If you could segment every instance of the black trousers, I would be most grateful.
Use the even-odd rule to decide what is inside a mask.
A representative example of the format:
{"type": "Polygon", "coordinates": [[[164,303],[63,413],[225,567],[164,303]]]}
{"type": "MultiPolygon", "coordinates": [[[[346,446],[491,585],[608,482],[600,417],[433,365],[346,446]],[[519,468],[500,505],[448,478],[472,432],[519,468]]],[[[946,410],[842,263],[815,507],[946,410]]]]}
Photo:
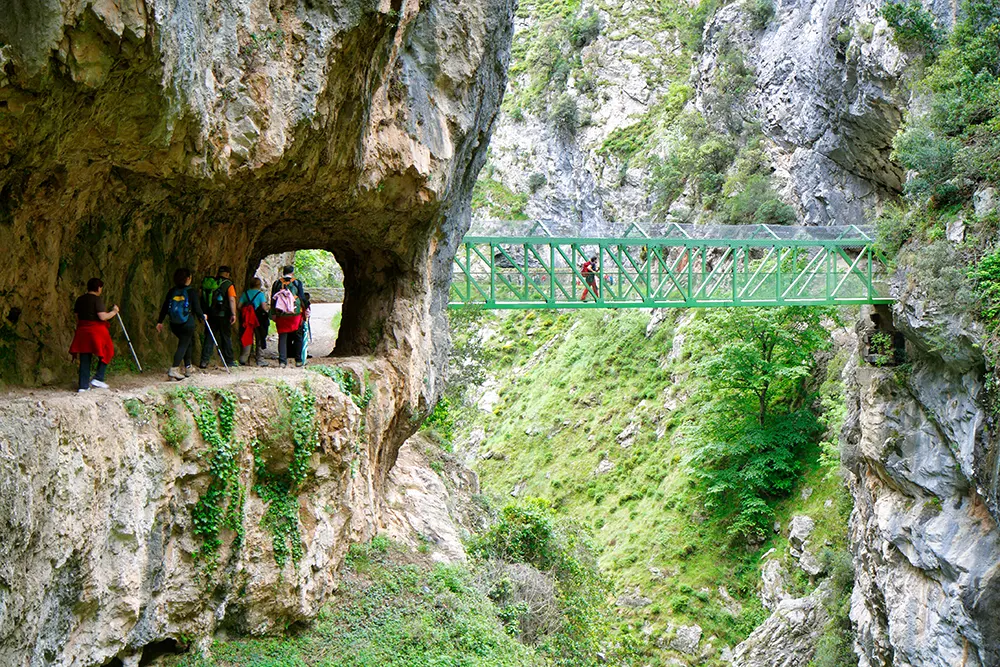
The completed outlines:
{"type": "Polygon", "coordinates": [[[196,328],[192,323],[190,326],[170,324],[171,331],[178,339],[178,344],[173,359],[173,367],[180,367],[183,361],[185,366],[190,366],[192,361],[196,328]]]}
{"type": "MultiPolygon", "coordinates": [[[[79,384],[79,389],[89,389],[91,378],[90,373],[93,354],[89,353],[81,353],[79,356],[80,361],[79,384]]],[[[94,379],[104,382],[107,365],[102,360],[98,359],[96,374],[94,379]]]]}
{"type": "MultiPolygon", "coordinates": [[[[226,364],[233,365],[232,329],[229,317],[219,317],[210,315],[208,321],[226,364]]],[[[203,367],[209,362],[215,352],[213,342],[207,328],[202,339],[202,350],[200,363],[203,367]]]]}

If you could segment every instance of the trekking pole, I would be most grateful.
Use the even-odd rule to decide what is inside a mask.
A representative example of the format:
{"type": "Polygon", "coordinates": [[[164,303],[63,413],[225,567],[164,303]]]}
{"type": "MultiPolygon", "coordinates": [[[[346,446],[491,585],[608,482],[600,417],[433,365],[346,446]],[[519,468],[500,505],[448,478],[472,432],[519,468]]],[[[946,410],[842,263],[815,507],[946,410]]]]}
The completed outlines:
{"type": "Polygon", "coordinates": [[[206,318],[205,324],[219,355],[220,359],[228,373],[232,373],[228,365],[225,360],[213,331],[209,324],[206,318]]]}
{"type": "Polygon", "coordinates": [[[116,313],[118,318],[128,345],[130,349],[139,371],[140,373],[144,372],[142,368],[129,336],[120,313],[116,313]]]}

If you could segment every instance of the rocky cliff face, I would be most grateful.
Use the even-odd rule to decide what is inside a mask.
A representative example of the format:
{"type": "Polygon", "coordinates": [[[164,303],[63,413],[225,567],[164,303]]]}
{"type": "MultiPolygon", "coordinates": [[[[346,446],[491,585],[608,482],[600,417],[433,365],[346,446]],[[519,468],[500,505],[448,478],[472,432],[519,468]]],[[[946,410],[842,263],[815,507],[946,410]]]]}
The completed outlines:
{"type": "MultiPolygon", "coordinates": [[[[918,291],[898,289],[899,302],[892,308],[891,322],[906,335],[908,365],[886,369],[863,365],[854,369],[855,384],[845,436],[844,461],[850,471],[855,507],[851,520],[851,538],[857,576],[850,615],[857,628],[857,649],[863,665],[1000,666],[1000,627],[996,611],[1000,608],[1000,531],[997,527],[997,451],[984,383],[984,364],[978,344],[982,332],[965,316],[951,315],[918,291]]],[[[907,283],[901,274],[897,288],[907,283]]]]}
{"type": "Polygon", "coordinates": [[[103,277],[109,302],[119,303],[139,350],[150,359],[166,347],[150,326],[176,266],[208,271],[221,262],[233,266],[236,277],[251,276],[261,257],[302,247],[333,250],[345,271],[347,293],[338,351],[345,354],[398,352],[416,392],[438,390],[445,322],[438,313],[450,274],[452,253],[468,222],[468,195],[482,162],[505,82],[514,0],[469,1],[361,0],[200,3],[48,0],[38,3],[6,2],[0,5],[0,241],[11,267],[0,281],[4,380],[47,383],[69,373],[65,351],[73,331],[72,302],[90,276],[103,277]]]}
{"type": "Polygon", "coordinates": [[[130,390],[79,397],[46,392],[8,400],[0,431],[0,664],[15,666],[131,664],[163,647],[181,647],[221,629],[254,634],[277,631],[314,616],[336,586],[338,568],[350,543],[373,536],[385,511],[386,479],[396,455],[394,419],[405,399],[394,384],[390,365],[348,363],[337,382],[312,372],[224,377],[202,375],[177,391],[130,390]]]}

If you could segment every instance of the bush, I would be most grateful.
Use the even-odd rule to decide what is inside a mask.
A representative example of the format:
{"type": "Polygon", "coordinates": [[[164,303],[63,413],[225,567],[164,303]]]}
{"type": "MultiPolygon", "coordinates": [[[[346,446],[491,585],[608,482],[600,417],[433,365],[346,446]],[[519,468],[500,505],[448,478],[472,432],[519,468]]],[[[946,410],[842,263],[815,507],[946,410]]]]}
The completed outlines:
{"type": "Polygon", "coordinates": [[[746,0],[744,8],[750,19],[750,27],[754,30],[760,30],[765,28],[775,16],[775,9],[773,0],[746,0]]]}
{"type": "Polygon", "coordinates": [[[880,13],[893,31],[894,42],[902,49],[911,50],[925,49],[932,51],[942,42],[942,34],[940,29],[936,26],[934,16],[923,8],[918,0],[909,0],[905,2],[889,2],[881,8],[880,13]]]}
{"type": "Polygon", "coordinates": [[[588,45],[600,35],[602,26],[600,17],[592,7],[587,13],[580,17],[568,19],[566,27],[570,42],[574,47],[579,49],[588,45]]]}
{"type": "Polygon", "coordinates": [[[538,172],[533,172],[528,179],[528,185],[529,191],[533,194],[543,187],[547,184],[547,179],[545,175],[538,172]]]}
{"type": "Polygon", "coordinates": [[[559,96],[550,109],[549,120],[561,136],[570,138],[574,136],[579,126],[579,112],[576,98],[566,92],[559,96]]]}
{"type": "Polygon", "coordinates": [[[925,288],[932,299],[946,305],[955,313],[970,309],[976,300],[964,261],[951,243],[945,240],[940,240],[920,248],[911,258],[912,265],[917,283],[925,288]]]}
{"type": "Polygon", "coordinates": [[[969,272],[969,276],[973,283],[975,293],[978,300],[981,315],[995,330],[1000,322],[1000,250],[996,250],[981,259],[969,272]]]}
{"type": "Polygon", "coordinates": [[[912,217],[905,212],[901,207],[890,204],[885,207],[875,220],[875,235],[877,248],[889,258],[893,258],[903,245],[913,233],[915,228],[912,217]]]}

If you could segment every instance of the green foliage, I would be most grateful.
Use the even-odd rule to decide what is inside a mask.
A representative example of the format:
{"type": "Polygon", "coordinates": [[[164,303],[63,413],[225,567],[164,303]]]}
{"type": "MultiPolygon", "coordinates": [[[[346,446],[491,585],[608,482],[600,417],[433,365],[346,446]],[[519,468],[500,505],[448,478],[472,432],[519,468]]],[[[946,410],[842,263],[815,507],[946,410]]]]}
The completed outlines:
{"type": "Polygon", "coordinates": [[[915,280],[933,300],[945,305],[954,312],[961,312],[970,309],[975,303],[975,297],[964,259],[951,243],[945,240],[937,240],[932,243],[918,248],[903,255],[903,259],[911,266],[915,280]]]}
{"type": "Polygon", "coordinates": [[[979,302],[981,316],[991,327],[994,331],[1000,328],[1000,250],[995,250],[989,254],[981,258],[979,262],[970,269],[969,276],[972,281],[974,290],[979,302]]]}
{"type": "Polygon", "coordinates": [[[472,572],[462,565],[417,566],[396,564],[397,547],[388,546],[360,570],[350,563],[335,603],[323,610],[310,629],[293,636],[217,641],[212,645],[210,657],[183,656],[171,667],[305,667],[310,664],[331,667],[543,667],[546,663],[530,648],[521,645],[505,632],[495,605],[477,589],[472,572]]]}
{"type": "Polygon", "coordinates": [[[488,178],[480,178],[476,183],[473,190],[472,203],[473,210],[487,210],[490,216],[499,219],[524,220],[528,217],[524,211],[528,201],[528,195],[524,193],[515,193],[508,188],[499,181],[488,178]]]}
{"type": "MultiPolygon", "coordinates": [[[[966,202],[979,183],[1000,183],[1000,0],[969,0],[963,3],[954,29],[945,44],[932,21],[916,2],[888,4],[882,11],[904,41],[921,39],[932,48],[942,47],[919,84],[930,96],[929,110],[910,115],[894,143],[894,156],[903,167],[917,173],[905,184],[913,212],[909,215],[946,216],[966,202]]],[[[898,247],[907,229],[914,233],[925,231],[931,241],[937,226],[899,225],[890,245],[898,247]]]]}
{"type": "Polygon", "coordinates": [[[775,9],[773,0],[745,0],[744,8],[750,19],[750,27],[754,30],[762,30],[768,25],[775,15],[775,9]]]}
{"type": "Polygon", "coordinates": [[[433,430],[437,440],[448,450],[450,451],[452,445],[454,433],[454,419],[451,413],[450,402],[447,397],[442,397],[435,406],[434,410],[428,416],[424,423],[424,428],[433,430]]]}
{"type": "Polygon", "coordinates": [[[210,481],[208,488],[202,495],[192,511],[193,533],[203,540],[196,557],[204,562],[206,571],[211,573],[217,565],[217,553],[222,544],[221,531],[225,527],[235,533],[234,548],[241,546],[244,533],[242,519],[245,491],[240,479],[240,457],[243,445],[234,439],[236,399],[233,393],[223,390],[209,391],[197,388],[183,390],[182,397],[193,418],[207,450],[210,481]]]}
{"type": "MultiPolygon", "coordinates": [[[[620,642],[609,642],[612,630],[605,598],[607,586],[597,567],[589,538],[577,524],[557,515],[545,500],[530,498],[522,502],[505,506],[497,522],[483,535],[470,544],[469,553],[480,561],[498,561],[502,563],[529,565],[540,573],[549,573],[556,583],[556,597],[553,602],[559,611],[559,619],[554,630],[535,636],[533,632],[527,634],[554,666],[582,667],[606,663],[610,654],[620,652],[620,642]]],[[[527,627],[532,627],[529,606],[513,592],[519,587],[508,574],[490,579],[489,597],[503,612],[505,620],[511,625],[516,618],[523,634],[527,627]]]]}
{"type": "Polygon", "coordinates": [[[570,16],[565,21],[565,30],[568,34],[569,41],[572,46],[578,49],[582,48],[588,45],[600,35],[602,25],[600,15],[591,7],[586,14],[578,16],[570,16]]]}
{"type": "Polygon", "coordinates": [[[537,172],[533,172],[528,179],[528,185],[529,189],[532,194],[536,193],[541,188],[547,184],[547,179],[544,174],[537,172]]]}
{"type": "Polygon", "coordinates": [[[673,82],[670,86],[664,98],[641,117],[636,123],[616,129],[607,137],[598,150],[598,155],[610,155],[624,162],[630,161],[633,157],[654,147],[652,140],[657,128],[673,120],[681,111],[693,94],[691,87],[683,83],[673,82]]]}
{"type": "Polygon", "coordinates": [[[191,432],[191,425],[178,413],[178,394],[168,394],[163,403],[158,403],[155,407],[158,429],[167,444],[171,446],[179,446],[191,432]]]}
{"type": "Polygon", "coordinates": [[[701,381],[698,393],[704,405],[701,418],[693,427],[693,435],[701,444],[697,457],[698,471],[706,492],[706,507],[729,521],[729,536],[753,540],[762,540],[773,519],[772,501],[788,495],[798,479],[803,453],[822,431],[814,413],[801,408],[807,399],[806,381],[813,373],[817,352],[829,346],[829,336],[821,324],[822,310],[810,308],[778,308],[770,309],[739,309],[708,311],[692,324],[685,345],[702,355],[692,370],[701,381]]]}
{"type": "Polygon", "coordinates": [[[873,365],[880,367],[888,365],[893,361],[894,353],[892,338],[891,334],[884,332],[874,332],[871,337],[870,346],[873,356],[873,365]]]}
{"type": "Polygon", "coordinates": [[[722,207],[726,223],[731,224],[758,224],[781,225],[793,224],[798,219],[794,209],[778,199],[767,177],[756,174],[748,177],[739,191],[723,199],[722,207]]]}
{"type": "Polygon", "coordinates": [[[580,123],[580,117],[577,102],[575,97],[567,93],[562,93],[555,101],[552,105],[549,112],[549,121],[560,135],[567,138],[571,138],[575,135],[580,123]]]}
{"type": "Polygon", "coordinates": [[[880,14],[886,21],[892,30],[895,43],[903,49],[912,50],[924,49],[932,50],[942,41],[942,33],[935,23],[934,17],[930,12],[926,11],[918,0],[909,0],[905,2],[890,1],[881,7],[880,14]]]}
{"type": "Polygon", "coordinates": [[[149,415],[149,410],[141,400],[133,398],[123,400],[123,407],[128,415],[133,419],[137,421],[144,421],[148,419],[149,415]]]}
{"type": "Polygon", "coordinates": [[[286,416],[275,430],[274,439],[284,436],[282,425],[287,428],[292,442],[292,457],[285,470],[274,470],[265,457],[268,443],[255,442],[251,444],[253,454],[256,481],[253,490],[267,505],[260,524],[271,533],[274,558],[279,568],[284,568],[290,556],[293,562],[298,563],[303,552],[299,522],[299,493],[308,476],[310,460],[318,445],[318,433],[315,418],[315,398],[308,390],[304,391],[282,384],[281,389],[286,401],[286,416]]]}
{"type": "Polygon", "coordinates": [[[333,254],[324,250],[307,250],[296,250],[294,261],[296,275],[306,286],[321,288],[343,288],[343,273],[333,254]]]}
{"type": "Polygon", "coordinates": [[[879,251],[889,258],[893,258],[915,230],[915,226],[912,216],[902,207],[890,204],[885,207],[875,220],[875,233],[876,243],[879,251]]]}

